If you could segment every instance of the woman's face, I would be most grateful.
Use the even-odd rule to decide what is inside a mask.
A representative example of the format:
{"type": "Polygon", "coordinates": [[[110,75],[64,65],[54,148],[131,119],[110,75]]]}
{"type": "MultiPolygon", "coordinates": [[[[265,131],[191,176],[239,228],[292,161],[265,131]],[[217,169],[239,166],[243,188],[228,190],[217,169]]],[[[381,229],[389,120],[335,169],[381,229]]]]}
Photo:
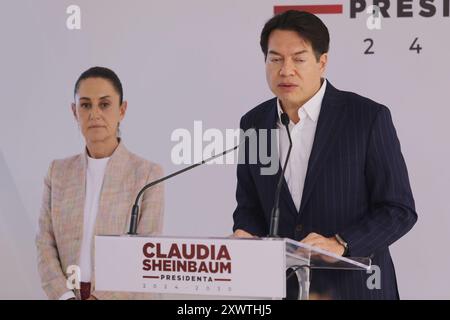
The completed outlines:
{"type": "Polygon", "coordinates": [[[87,144],[103,142],[108,143],[117,140],[117,131],[119,122],[124,118],[127,106],[125,101],[120,105],[120,95],[115,89],[110,81],[102,78],[89,78],[81,81],[75,97],[75,103],[72,104],[72,110],[87,144]]]}

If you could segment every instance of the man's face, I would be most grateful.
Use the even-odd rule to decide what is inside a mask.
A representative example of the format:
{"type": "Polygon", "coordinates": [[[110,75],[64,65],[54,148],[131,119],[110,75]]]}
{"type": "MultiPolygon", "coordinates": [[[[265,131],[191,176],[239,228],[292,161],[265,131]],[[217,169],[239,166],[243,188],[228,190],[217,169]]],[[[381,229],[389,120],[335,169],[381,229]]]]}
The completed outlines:
{"type": "Polygon", "coordinates": [[[125,101],[120,105],[120,96],[108,80],[101,78],[89,78],[81,81],[76,97],[76,104],[72,104],[72,109],[80,127],[81,131],[87,142],[104,142],[109,140],[116,139],[118,124],[124,117],[127,105],[125,101]]]}
{"type": "Polygon", "coordinates": [[[306,102],[319,90],[321,83],[321,78],[325,70],[327,59],[327,53],[323,54],[318,62],[310,43],[306,41],[294,31],[278,30],[274,30],[270,35],[268,43],[268,52],[266,60],[266,75],[267,81],[271,90],[281,101],[284,108],[288,107],[300,107],[306,102]]]}

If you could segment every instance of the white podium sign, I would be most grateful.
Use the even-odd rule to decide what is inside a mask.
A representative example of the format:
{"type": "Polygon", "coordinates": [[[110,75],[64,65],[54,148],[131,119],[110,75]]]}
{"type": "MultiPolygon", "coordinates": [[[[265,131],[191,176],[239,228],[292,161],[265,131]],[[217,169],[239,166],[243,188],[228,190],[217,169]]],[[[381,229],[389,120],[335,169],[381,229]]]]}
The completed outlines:
{"type": "Polygon", "coordinates": [[[283,240],[265,240],[218,238],[188,238],[131,236],[95,236],[95,282],[96,290],[107,291],[144,292],[228,296],[281,298],[285,296],[285,277],[286,267],[285,244],[283,240]]]}

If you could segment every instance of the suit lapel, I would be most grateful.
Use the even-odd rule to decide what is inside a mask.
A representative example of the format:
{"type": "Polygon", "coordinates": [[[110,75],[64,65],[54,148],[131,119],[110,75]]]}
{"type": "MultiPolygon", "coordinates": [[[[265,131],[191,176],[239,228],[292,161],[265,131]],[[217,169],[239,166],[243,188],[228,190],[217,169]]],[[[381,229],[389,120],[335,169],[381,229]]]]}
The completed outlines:
{"type": "Polygon", "coordinates": [[[312,149],[308,164],[308,166],[302,198],[300,209],[300,214],[302,213],[313,189],[313,187],[321,170],[327,162],[327,159],[334,143],[339,135],[345,121],[346,114],[343,110],[345,102],[343,95],[328,82],[321,108],[312,149]]]}
{"type": "MultiPolygon", "coordinates": [[[[278,155],[278,149],[279,142],[277,138],[277,145],[273,146],[272,145],[270,137],[270,130],[277,129],[278,114],[277,109],[277,101],[275,97],[271,102],[266,114],[263,119],[257,127],[260,129],[268,129],[267,140],[267,150],[271,150],[272,154],[274,151],[278,155]],[[274,148],[272,152],[272,147],[274,148]]],[[[278,158],[278,170],[276,174],[272,175],[260,175],[261,179],[264,179],[264,183],[267,197],[272,205],[273,207],[275,199],[275,195],[277,184],[282,171],[282,167],[280,163],[279,156],[278,158]]],[[[287,205],[289,209],[290,214],[296,215],[297,211],[285,179],[283,176],[282,188],[281,190],[280,201],[284,201],[287,205]]],[[[259,166],[258,171],[262,168],[259,166]]],[[[271,206],[270,210],[273,208],[271,206]]]]}

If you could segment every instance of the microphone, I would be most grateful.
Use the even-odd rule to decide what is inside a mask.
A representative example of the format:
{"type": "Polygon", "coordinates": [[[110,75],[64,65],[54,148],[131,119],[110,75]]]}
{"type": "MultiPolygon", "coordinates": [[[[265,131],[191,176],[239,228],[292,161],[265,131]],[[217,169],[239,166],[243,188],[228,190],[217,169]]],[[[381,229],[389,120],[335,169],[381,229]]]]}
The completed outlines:
{"type": "MultiPolygon", "coordinates": [[[[143,187],[140,191],[137,196],[134,204],[132,208],[130,223],[128,235],[137,235],[137,224],[139,212],[139,207],[138,203],[140,198],[147,189],[162,182],[178,175],[185,172],[195,168],[204,164],[219,157],[221,157],[239,148],[246,140],[247,136],[243,141],[231,148],[209,158],[196,163],[190,166],[175,172],[169,175],[149,183],[143,187]]],[[[253,130],[250,134],[254,134],[253,130]]],[[[254,127],[250,128],[254,130],[254,127]]]]}
{"type": "Polygon", "coordinates": [[[279,178],[275,195],[275,199],[271,214],[270,232],[268,237],[278,237],[279,221],[280,212],[279,211],[279,201],[284,174],[285,172],[290,155],[292,147],[292,141],[289,129],[289,124],[290,120],[288,115],[286,113],[282,113],[280,117],[281,123],[285,126],[288,136],[289,142],[289,146],[285,161],[282,170],[282,172],[279,178]]]}

